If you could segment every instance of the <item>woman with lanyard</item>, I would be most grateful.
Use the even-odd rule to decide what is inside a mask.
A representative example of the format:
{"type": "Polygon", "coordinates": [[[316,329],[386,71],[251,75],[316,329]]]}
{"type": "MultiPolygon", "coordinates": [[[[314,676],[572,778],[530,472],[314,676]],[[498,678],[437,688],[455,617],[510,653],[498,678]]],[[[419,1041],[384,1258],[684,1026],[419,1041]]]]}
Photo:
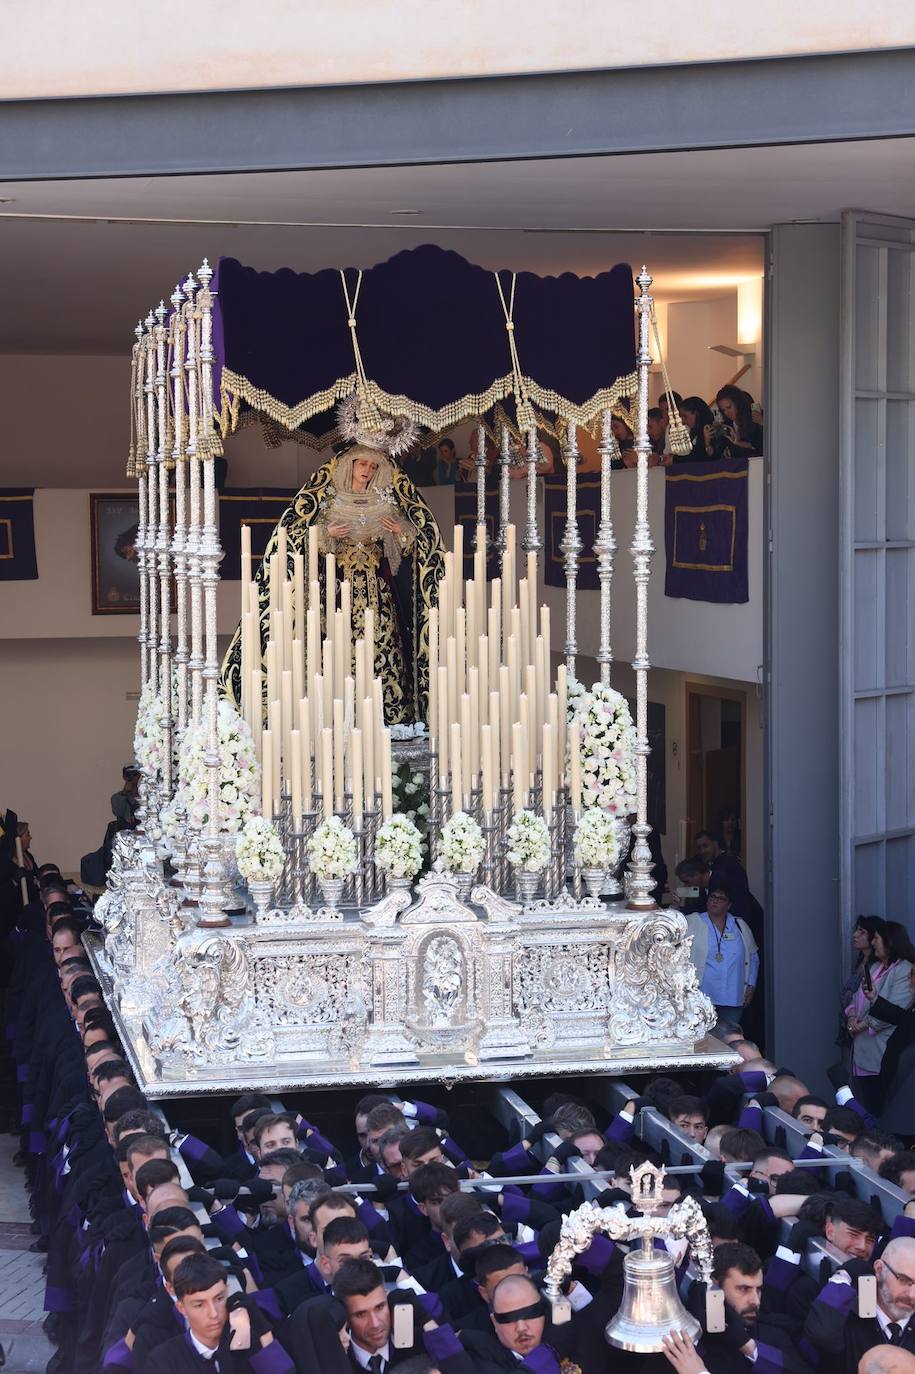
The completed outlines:
{"type": "Polygon", "coordinates": [[[754,993],[759,970],[759,956],[755,940],[747,924],[729,911],[731,893],[725,883],[714,877],[707,895],[705,912],[687,915],[687,925],[692,938],[691,957],[698,974],[700,988],[714,1004],[720,1020],[739,1022],[754,993]]]}
{"type": "Polygon", "coordinates": [[[879,1075],[883,1056],[893,1028],[891,1024],[872,1014],[871,1003],[879,996],[883,1001],[904,1009],[912,1005],[915,994],[912,983],[912,975],[915,951],[905,928],[898,922],[880,920],[873,935],[873,951],[877,963],[865,967],[860,985],[846,1008],[846,1027],[853,1040],[852,1057],[852,1088],[856,1099],[876,1115],[882,1108],[879,1075]]]}

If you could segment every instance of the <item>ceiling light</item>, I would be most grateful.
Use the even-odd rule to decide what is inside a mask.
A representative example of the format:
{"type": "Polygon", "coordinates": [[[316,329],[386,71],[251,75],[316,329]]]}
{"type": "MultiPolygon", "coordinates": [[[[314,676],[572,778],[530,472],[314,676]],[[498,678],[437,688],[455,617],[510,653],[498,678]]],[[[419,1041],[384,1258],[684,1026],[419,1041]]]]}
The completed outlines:
{"type": "Polygon", "coordinates": [[[418,209],[404,208],[406,209],[396,209],[389,212],[391,216],[420,216],[423,212],[418,209]]]}

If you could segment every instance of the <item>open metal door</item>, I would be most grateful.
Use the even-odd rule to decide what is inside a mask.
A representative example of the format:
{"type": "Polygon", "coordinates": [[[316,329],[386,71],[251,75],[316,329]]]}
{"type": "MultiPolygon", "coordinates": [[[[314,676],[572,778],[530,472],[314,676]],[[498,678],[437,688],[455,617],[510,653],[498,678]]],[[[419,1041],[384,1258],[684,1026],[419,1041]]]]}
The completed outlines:
{"type": "Polygon", "coordinates": [[[841,370],[840,374],[839,703],[841,894],[843,928],[848,932],[857,913],[874,913],[907,922],[915,893],[915,221],[850,210],[842,216],[841,370]]]}

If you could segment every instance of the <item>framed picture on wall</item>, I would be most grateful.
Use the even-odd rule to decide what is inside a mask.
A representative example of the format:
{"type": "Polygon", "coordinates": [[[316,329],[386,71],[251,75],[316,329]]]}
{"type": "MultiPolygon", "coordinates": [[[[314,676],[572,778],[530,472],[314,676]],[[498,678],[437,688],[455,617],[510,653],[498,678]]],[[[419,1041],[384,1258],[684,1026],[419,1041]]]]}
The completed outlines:
{"type": "Polygon", "coordinates": [[[102,494],[90,493],[90,523],[92,582],[92,615],[138,614],[140,602],[139,573],[136,548],[139,513],[138,498],[125,494],[102,494]]]}

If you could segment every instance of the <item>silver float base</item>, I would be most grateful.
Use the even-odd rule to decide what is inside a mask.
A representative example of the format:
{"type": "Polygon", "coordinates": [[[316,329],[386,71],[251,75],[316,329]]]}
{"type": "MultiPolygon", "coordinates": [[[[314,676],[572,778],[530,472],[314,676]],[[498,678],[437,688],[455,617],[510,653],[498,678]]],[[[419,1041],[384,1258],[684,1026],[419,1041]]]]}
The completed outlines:
{"type": "Polygon", "coordinates": [[[84,940],[139,1085],[150,1098],[237,1090],[256,1085],[268,1091],[359,1085],[386,1087],[406,1083],[506,1080],[569,1074],[623,1075],[646,1071],[730,1068],[734,1053],[707,1034],[716,1017],[710,1002],[698,989],[682,915],[672,909],[637,912],[590,897],[532,901],[524,907],[480,885],[463,901],[453,880],[430,874],[411,891],[396,889],[371,907],[313,911],[303,905],[234,917],[227,928],[202,929],[175,891],[129,842],[119,847],[99,914],[105,931],[84,940]]]}

